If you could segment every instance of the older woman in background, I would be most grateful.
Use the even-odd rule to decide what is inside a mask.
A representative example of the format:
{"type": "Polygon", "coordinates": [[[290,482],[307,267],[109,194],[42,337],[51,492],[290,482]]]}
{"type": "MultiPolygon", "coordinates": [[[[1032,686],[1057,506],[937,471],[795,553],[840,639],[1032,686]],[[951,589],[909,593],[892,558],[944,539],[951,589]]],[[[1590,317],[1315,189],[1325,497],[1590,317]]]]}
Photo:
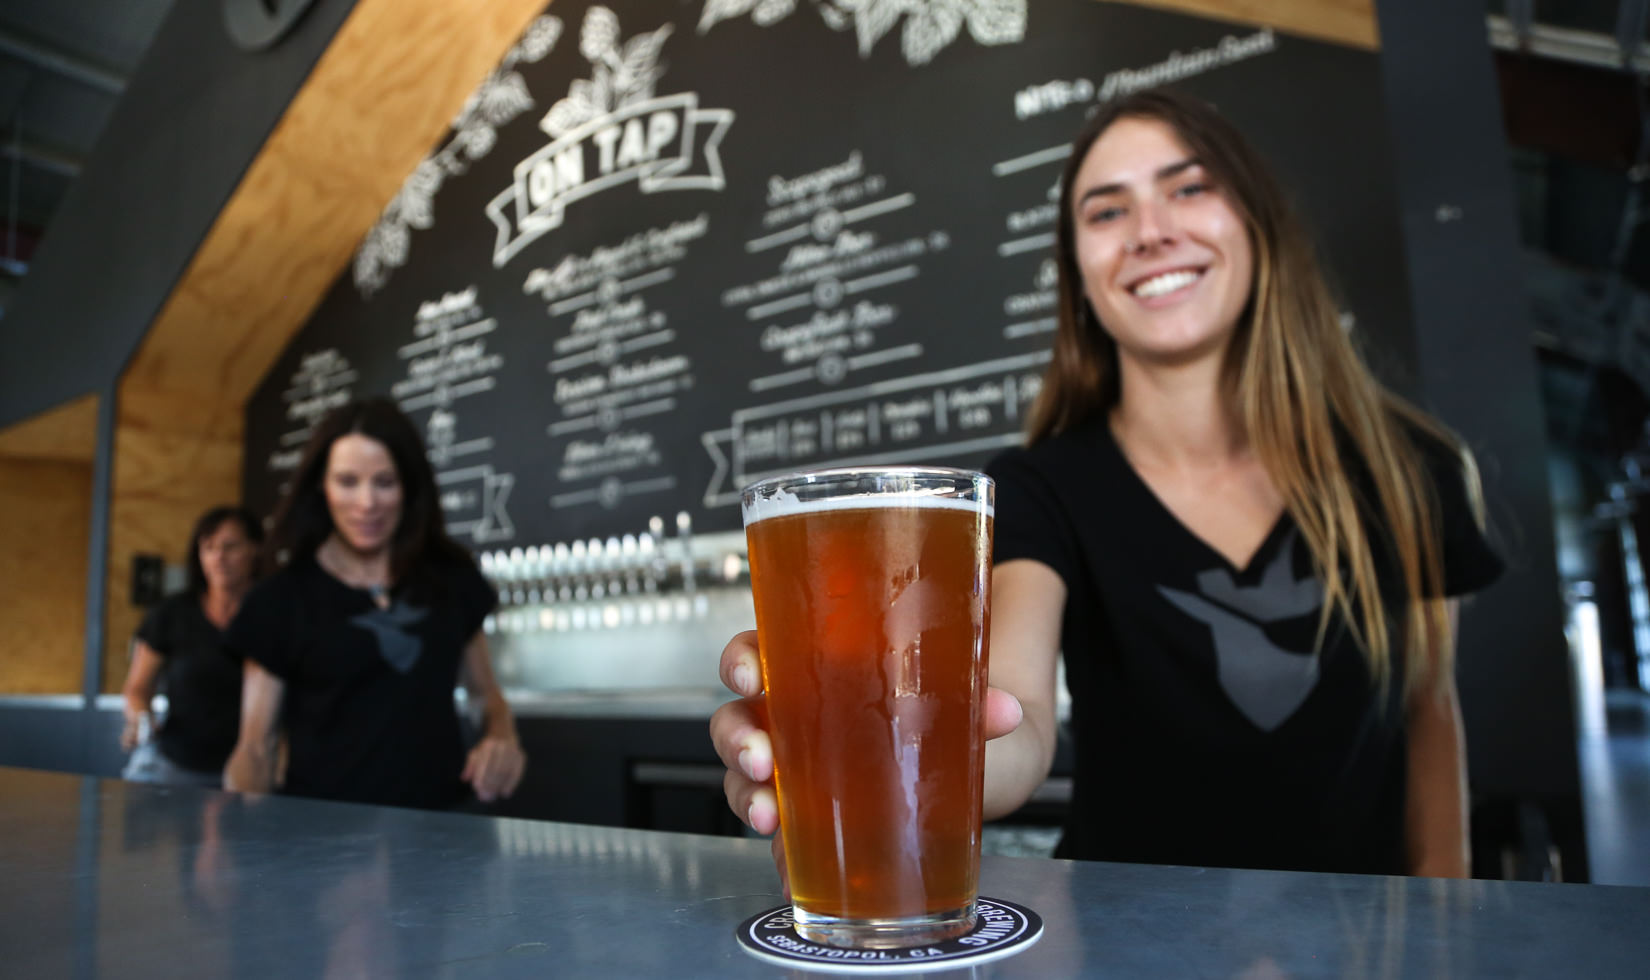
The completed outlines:
{"type": "Polygon", "coordinates": [[[242,668],[239,660],[225,650],[224,633],[252,584],[262,530],[249,511],[221,505],[200,516],[192,532],[188,552],[188,589],[162,601],[147,614],[136,633],[128,675],[123,688],[125,722],[120,745],[134,754],[122,775],[129,780],[211,786],[220,786],[222,769],[235,744],[238,733],[242,668]],[[154,728],[150,707],[159,686],[165,691],[168,706],[164,721],[151,743],[147,734],[154,728]]]}

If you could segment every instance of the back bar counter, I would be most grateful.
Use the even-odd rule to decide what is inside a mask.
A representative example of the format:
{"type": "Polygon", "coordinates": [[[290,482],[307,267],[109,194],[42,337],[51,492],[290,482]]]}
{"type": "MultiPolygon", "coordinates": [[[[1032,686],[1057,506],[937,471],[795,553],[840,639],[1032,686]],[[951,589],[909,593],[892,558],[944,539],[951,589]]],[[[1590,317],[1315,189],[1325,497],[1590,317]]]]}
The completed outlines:
{"type": "MultiPolygon", "coordinates": [[[[781,903],[766,842],[155,787],[0,767],[0,974],[23,977],[233,976],[244,979],[333,976],[765,977],[799,975],[745,955],[733,939],[739,923],[781,903]]],[[[1138,866],[998,857],[983,861],[982,894],[1029,906],[1046,922],[1042,939],[1018,954],[972,970],[925,975],[1017,978],[1104,977],[1643,977],[1650,962],[1650,889],[1138,866]]]]}

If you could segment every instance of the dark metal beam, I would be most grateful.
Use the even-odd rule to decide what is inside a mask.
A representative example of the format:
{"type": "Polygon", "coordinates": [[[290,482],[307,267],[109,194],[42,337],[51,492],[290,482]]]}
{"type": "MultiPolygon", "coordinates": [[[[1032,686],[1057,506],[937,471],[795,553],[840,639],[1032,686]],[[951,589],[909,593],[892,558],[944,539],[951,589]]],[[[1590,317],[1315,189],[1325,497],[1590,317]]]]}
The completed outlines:
{"type": "MultiPolygon", "coordinates": [[[[118,417],[119,381],[99,391],[96,446],[94,458],[89,533],[85,621],[85,637],[82,693],[84,711],[94,712],[103,683],[108,573],[108,554],[115,436],[118,417]]],[[[90,745],[82,745],[83,758],[91,758],[90,745]]]]}
{"type": "Polygon", "coordinates": [[[81,171],[83,162],[81,157],[67,150],[28,140],[17,141],[6,140],[0,143],[0,157],[18,159],[25,163],[44,170],[72,178],[78,176],[81,171]]]}
{"type": "Polygon", "coordinates": [[[1650,70],[1650,44],[1641,40],[1629,51],[1625,51],[1616,38],[1607,34],[1543,24],[1530,24],[1526,30],[1515,19],[1492,15],[1486,19],[1491,46],[1503,51],[1530,54],[1559,61],[1599,68],[1642,71],[1650,70]]]}
{"type": "Polygon", "coordinates": [[[80,56],[5,29],[0,29],[0,52],[45,70],[96,89],[116,95],[123,92],[128,81],[125,76],[80,56]]]}
{"type": "MultiPolygon", "coordinates": [[[[1475,450],[1485,477],[1487,505],[1508,561],[1503,579],[1463,607],[1458,645],[1460,685],[1473,794],[1484,805],[1503,805],[1520,815],[1538,804],[1560,851],[1566,880],[1585,880],[1587,871],[1569,658],[1564,639],[1547,473],[1546,437],[1525,291],[1512,184],[1491,49],[1485,40],[1483,15],[1473,5],[1432,0],[1378,0],[1382,73],[1403,219],[1422,401],[1475,450]]],[[[1499,844],[1486,828],[1484,842],[1499,844]]]]}

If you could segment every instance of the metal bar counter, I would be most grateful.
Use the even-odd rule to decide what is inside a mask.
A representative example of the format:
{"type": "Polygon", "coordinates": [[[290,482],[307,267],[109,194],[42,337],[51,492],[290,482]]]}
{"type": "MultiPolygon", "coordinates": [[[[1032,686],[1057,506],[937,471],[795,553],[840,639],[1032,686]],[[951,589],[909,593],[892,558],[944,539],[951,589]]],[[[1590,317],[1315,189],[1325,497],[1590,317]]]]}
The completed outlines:
{"type": "MultiPolygon", "coordinates": [[[[22,977],[232,976],[242,978],[337,976],[758,977],[794,975],[742,953],[732,935],[740,921],[780,903],[766,842],[152,787],[37,771],[0,768],[0,975],[22,977]]],[[[1504,882],[1465,882],[987,858],[983,866],[982,893],[1031,907],[1046,920],[1044,937],[1023,953],[966,971],[925,974],[1013,978],[1104,977],[1644,977],[1650,969],[1650,889],[1504,882]]]]}

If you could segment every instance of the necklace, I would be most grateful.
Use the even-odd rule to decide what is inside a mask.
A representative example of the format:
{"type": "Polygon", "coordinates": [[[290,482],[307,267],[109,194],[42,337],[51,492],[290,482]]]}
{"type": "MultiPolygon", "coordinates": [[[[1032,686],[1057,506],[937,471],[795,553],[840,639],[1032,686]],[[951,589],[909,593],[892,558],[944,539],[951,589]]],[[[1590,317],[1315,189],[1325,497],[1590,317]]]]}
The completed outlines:
{"type": "Polygon", "coordinates": [[[329,541],[316,550],[315,556],[317,563],[334,578],[348,586],[361,589],[367,592],[375,604],[382,607],[388,605],[389,592],[390,586],[382,583],[365,583],[358,581],[362,576],[359,569],[346,569],[345,565],[329,546],[333,542],[329,541]]]}

